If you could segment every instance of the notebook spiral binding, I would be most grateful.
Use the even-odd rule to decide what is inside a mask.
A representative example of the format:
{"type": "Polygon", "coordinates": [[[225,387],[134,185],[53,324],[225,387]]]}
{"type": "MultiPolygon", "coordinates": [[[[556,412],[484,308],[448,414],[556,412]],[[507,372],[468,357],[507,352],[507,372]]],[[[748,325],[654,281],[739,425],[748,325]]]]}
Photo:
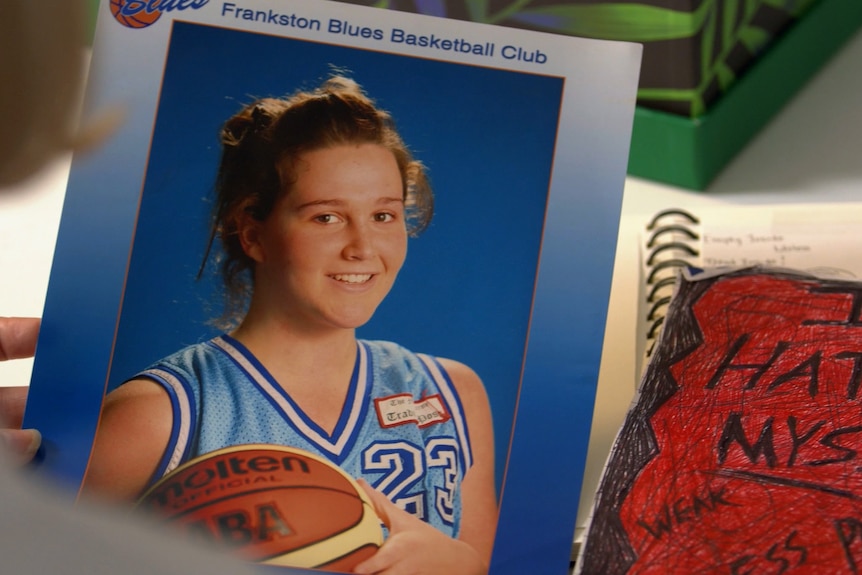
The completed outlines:
{"type": "Polygon", "coordinates": [[[644,350],[646,360],[650,357],[660,334],[667,309],[674,292],[676,281],[683,268],[699,265],[701,233],[699,229],[700,219],[686,210],[674,208],[660,211],[655,214],[647,225],[642,254],[644,260],[645,288],[646,342],[644,350]]]}

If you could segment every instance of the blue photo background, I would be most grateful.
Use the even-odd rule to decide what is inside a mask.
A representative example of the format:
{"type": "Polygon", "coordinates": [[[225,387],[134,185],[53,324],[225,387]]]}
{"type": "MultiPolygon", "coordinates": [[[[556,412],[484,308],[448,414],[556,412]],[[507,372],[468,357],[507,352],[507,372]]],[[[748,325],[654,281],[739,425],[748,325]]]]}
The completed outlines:
{"type": "Polygon", "coordinates": [[[175,21],[166,65],[107,388],[111,389],[161,357],[219,333],[209,322],[221,313],[219,280],[211,268],[199,282],[196,278],[207,243],[214,177],[219,157],[218,135],[221,124],[243,105],[259,97],[287,95],[297,89],[312,89],[335,70],[355,78],[380,106],[391,112],[406,143],[428,168],[435,193],[435,218],[425,233],[409,242],[407,261],[393,289],[372,320],[358,331],[359,338],[394,340],[410,349],[459,360],[472,367],[484,381],[492,405],[497,449],[497,486],[501,485],[520,382],[539,255],[563,85],[563,79],[295,40],[175,21]]]}

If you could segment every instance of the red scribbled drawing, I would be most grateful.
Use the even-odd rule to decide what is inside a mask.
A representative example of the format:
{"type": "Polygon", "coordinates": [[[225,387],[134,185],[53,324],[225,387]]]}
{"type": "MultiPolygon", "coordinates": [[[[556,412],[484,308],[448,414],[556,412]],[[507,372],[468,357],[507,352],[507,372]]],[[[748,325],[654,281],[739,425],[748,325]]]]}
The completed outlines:
{"type": "Polygon", "coordinates": [[[607,466],[583,552],[581,574],[724,574],[728,575],[781,574],[857,574],[862,570],[862,283],[824,280],[755,268],[682,283],[668,313],[662,340],[648,367],[637,403],[627,417],[607,466]]]}

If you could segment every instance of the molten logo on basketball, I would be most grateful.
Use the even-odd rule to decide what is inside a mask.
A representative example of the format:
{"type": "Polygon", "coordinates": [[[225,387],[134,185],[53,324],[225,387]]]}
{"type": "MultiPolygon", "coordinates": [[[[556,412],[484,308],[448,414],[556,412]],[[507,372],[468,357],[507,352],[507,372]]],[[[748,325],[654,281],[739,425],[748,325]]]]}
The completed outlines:
{"type": "Polygon", "coordinates": [[[233,455],[224,459],[214,460],[198,466],[187,474],[179,475],[172,479],[161,482],[158,489],[154,490],[148,499],[151,506],[162,509],[175,509],[183,507],[202,497],[211,497],[218,491],[234,490],[246,486],[270,482],[278,482],[279,478],[273,473],[309,473],[309,467],[306,461],[291,455],[276,457],[269,455],[259,455],[249,458],[233,455]]]}
{"type": "Polygon", "coordinates": [[[138,29],[148,27],[157,21],[163,12],[170,12],[175,10],[198,9],[207,4],[210,0],[110,0],[110,7],[111,13],[118,22],[126,27],[138,29]]]}

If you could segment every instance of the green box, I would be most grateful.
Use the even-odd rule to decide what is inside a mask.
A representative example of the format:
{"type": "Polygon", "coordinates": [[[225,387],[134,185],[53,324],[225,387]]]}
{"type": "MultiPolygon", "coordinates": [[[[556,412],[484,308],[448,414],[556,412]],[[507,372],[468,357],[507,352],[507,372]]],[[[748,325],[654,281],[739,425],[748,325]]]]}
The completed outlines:
{"type": "Polygon", "coordinates": [[[819,0],[796,22],[785,31],[770,47],[704,115],[691,119],[638,106],[636,110],[628,169],[629,174],[696,190],[704,190],[723,168],[817,71],[862,25],[862,0],[819,0]]]}

